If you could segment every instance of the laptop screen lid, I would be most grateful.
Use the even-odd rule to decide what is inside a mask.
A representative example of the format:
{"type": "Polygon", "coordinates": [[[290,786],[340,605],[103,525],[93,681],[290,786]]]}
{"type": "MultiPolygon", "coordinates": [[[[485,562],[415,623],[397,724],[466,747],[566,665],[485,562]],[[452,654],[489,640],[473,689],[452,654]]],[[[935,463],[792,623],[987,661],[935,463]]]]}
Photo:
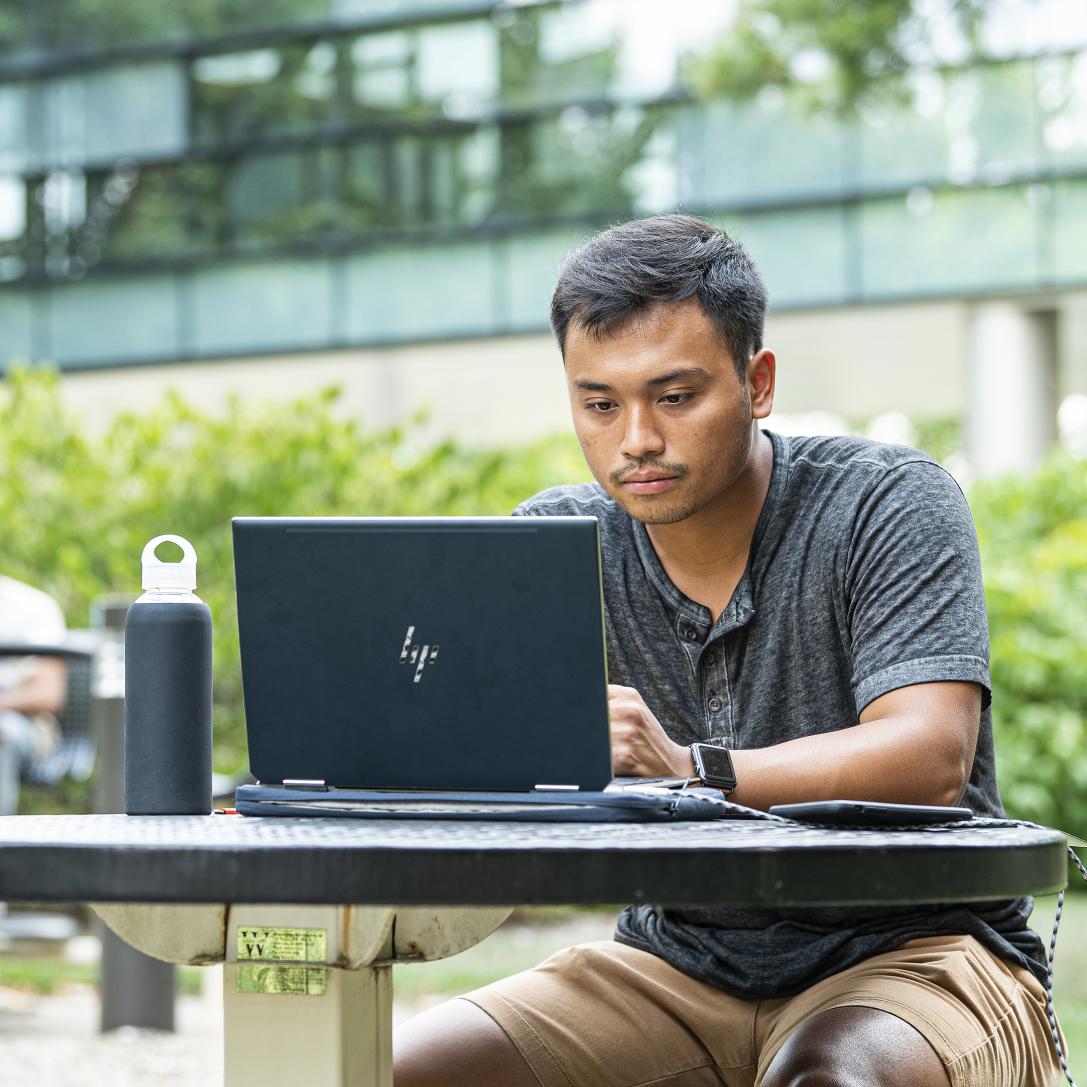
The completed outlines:
{"type": "Polygon", "coordinates": [[[527,791],[542,785],[601,789],[612,779],[598,525],[594,517],[504,518],[234,518],[233,529],[243,687],[251,771],[264,783],[302,780],[355,788],[527,791]]]}

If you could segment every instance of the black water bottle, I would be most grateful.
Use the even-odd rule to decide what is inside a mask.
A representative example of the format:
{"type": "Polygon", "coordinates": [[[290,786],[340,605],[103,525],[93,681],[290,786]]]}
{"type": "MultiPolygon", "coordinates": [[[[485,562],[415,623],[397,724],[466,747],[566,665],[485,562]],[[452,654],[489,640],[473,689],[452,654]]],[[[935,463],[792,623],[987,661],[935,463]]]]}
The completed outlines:
{"type": "Polygon", "coordinates": [[[166,814],[208,814],[211,809],[212,623],[209,607],[196,596],[196,553],[189,541],[176,535],[161,535],[148,542],[142,556],[144,593],[128,609],[125,627],[125,689],[124,770],[125,812],[131,815],[166,814]],[[179,545],[183,554],[179,562],[163,562],[155,552],[165,541],[179,545]]]}

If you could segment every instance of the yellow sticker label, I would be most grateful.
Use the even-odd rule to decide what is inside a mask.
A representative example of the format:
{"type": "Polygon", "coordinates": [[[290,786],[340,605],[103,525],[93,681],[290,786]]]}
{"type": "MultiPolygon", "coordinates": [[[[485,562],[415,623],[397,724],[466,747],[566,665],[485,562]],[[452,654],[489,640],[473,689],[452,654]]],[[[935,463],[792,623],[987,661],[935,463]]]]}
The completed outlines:
{"type": "Polygon", "coordinates": [[[318,996],[326,995],[328,981],[328,968],[311,966],[260,965],[249,963],[240,963],[237,968],[236,991],[242,993],[318,996]]]}
{"type": "Polygon", "coordinates": [[[319,963],[327,961],[327,929],[263,927],[244,927],[237,930],[237,959],[241,961],[254,960],[278,962],[302,962],[319,963]]]}

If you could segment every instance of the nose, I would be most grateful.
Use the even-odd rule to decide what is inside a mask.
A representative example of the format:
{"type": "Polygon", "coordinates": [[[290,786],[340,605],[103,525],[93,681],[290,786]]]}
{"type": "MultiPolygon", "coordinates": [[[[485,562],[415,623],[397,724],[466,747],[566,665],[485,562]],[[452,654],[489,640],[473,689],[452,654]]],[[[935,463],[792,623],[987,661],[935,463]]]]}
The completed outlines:
{"type": "Polygon", "coordinates": [[[652,412],[636,405],[630,409],[627,416],[621,452],[624,456],[637,461],[641,461],[649,457],[662,455],[665,443],[653,417],[652,412]]]}

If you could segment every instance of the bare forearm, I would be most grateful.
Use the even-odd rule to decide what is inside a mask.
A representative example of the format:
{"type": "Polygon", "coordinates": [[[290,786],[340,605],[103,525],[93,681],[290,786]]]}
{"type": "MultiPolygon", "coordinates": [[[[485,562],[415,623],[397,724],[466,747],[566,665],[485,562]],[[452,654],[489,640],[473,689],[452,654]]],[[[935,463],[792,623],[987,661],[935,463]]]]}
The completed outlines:
{"type": "Polygon", "coordinates": [[[43,713],[57,713],[63,707],[66,695],[66,672],[63,664],[51,660],[42,662],[42,667],[24,681],[5,691],[0,691],[0,709],[9,710],[28,715],[43,713]]]}
{"type": "Polygon", "coordinates": [[[763,811],[772,804],[831,799],[854,799],[902,803],[953,804],[961,797],[973,752],[950,739],[940,743],[928,722],[907,717],[883,719],[824,734],[798,738],[772,747],[731,751],[738,784],[732,799],[763,811]]]}

